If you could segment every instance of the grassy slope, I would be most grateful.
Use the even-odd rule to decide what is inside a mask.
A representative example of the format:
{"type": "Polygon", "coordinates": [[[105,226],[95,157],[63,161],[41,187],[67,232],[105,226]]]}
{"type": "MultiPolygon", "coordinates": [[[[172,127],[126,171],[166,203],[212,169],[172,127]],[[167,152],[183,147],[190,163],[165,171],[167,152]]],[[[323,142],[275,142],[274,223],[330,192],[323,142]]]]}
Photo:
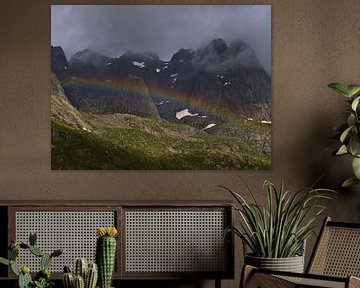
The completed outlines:
{"type": "MultiPolygon", "coordinates": [[[[93,128],[91,133],[74,128],[58,118],[52,118],[52,169],[165,169],[182,169],[186,170],[197,169],[269,169],[271,160],[269,155],[265,155],[250,141],[246,140],[242,137],[230,137],[209,135],[185,125],[178,125],[130,115],[115,114],[117,115],[87,115],[87,119],[93,128]]],[[[270,133],[270,127],[249,123],[240,124],[248,130],[270,133]]]]}

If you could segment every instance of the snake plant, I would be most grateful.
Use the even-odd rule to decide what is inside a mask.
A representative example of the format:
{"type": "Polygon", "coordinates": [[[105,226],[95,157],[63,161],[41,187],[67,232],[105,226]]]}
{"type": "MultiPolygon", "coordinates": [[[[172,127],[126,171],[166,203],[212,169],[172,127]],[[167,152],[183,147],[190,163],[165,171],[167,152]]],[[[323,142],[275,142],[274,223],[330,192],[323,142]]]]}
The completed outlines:
{"type": "Polygon", "coordinates": [[[279,189],[271,182],[266,180],[263,185],[267,195],[267,201],[266,205],[261,205],[256,199],[254,194],[246,183],[242,179],[246,192],[252,201],[248,201],[238,193],[224,186],[219,186],[230,193],[234,198],[236,203],[232,206],[240,215],[239,227],[232,226],[226,229],[225,234],[232,232],[243,240],[244,245],[248,246],[252,252],[252,256],[258,257],[275,258],[286,258],[301,255],[304,242],[313,233],[316,226],[316,219],[324,213],[326,207],[318,204],[318,200],[327,199],[331,199],[334,191],[327,189],[322,189],[306,188],[294,193],[285,190],[283,183],[279,189]]]}

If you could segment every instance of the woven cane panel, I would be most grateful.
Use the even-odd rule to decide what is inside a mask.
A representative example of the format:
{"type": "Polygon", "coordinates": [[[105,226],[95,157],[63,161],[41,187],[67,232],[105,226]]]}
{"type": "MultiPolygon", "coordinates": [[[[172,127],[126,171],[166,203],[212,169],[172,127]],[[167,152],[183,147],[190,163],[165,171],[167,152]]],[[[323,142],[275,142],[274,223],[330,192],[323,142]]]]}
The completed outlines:
{"type": "Polygon", "coordinates": [[[327,280],[319,279],[304,278],[300,277],[286,276],[281,276],[277,275],[276,278],[278,277],[280,278],[288,281],[297,285],[292,286],[294,287],[320,287],[325,288],[323,287],[330,288],[345,288],[345,278],[343,282],[327,280]]]}
{"type": "MultiPolygon", "coordinates": [[[[74,260],[79,257],[85,257],[89,260],[94,261],[96,248],[96,228],[106,226],[115,226],[115,211],[16,211],[16,242],[23,241],[28,243],[29,233],[33,231],[37,233],[37,246],[45,252],[50,253],[57,249],[62,248],[66,251],[64,254],[53,259],[50,269],[53,272],[62,272],[64,264],[72,267],[74,260]]],[[[40,270],[40,258],[34,256],[28,251],[21,250],[17,262],[28,265],[32,272],[40,270]]]]}
{"type": "Polygon", "coordinates": [[[318,274],[336,276],[353,276],[360,277],[360,229],[339,227],[326,227],[322,235],[324,235],[320,244],[310,272],[318,274]]]}
{"type": "Polygon", "coordinates": [[[224,211],[182,211],[184,210],[176,211],[146,211],[142,210],[140,211],[126,211],[126,241],[125,245],[126,249],[126,254],[125,267],[126,272],[219,272],[226,271],[226,251],[223,239],[223,232],[226,224],[224,211]]]}

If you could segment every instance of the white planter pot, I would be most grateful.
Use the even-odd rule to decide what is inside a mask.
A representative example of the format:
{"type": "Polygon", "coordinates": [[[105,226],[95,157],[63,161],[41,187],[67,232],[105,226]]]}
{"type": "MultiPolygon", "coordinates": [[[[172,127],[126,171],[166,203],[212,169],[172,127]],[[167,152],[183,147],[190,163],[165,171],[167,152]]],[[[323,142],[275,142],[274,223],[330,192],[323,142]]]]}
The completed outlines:
{"type": "Polygon", "coordinates": [[[252,266],[259,268],[273,270],[278,271],[282,271],[302,273],[304,272],[304,256],[298,256],[286,258],[271,258],[255,257],[250,255],[246,255],[245,259],[245,263],[252,266]]]}

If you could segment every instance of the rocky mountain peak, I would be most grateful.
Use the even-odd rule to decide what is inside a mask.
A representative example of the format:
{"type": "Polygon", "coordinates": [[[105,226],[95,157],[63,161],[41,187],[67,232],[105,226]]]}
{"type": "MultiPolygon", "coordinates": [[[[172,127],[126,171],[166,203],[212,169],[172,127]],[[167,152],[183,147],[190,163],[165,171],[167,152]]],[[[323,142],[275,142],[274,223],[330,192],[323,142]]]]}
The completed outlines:
{"type": "Polygon", "coordinates": [[[63,50],[60,46],[51,46],[51,71],[54,73],[60,73],[63,71],[68,69],[68,63],[65,54],[63,50]]]}
{"type": "Polygon", "coordinates": [[[229,48],[224,39],[220,38],[219,38],[212,40],[204,49],[204,51],[212,53],[216,52],[219,56],[220,55],[226,51],[229,48]]]}
{"type": "Polygon", "coordinates": [[[172,62],[180,62],[180,63],[184,62],[191,61],[191,60],[195,53],[195,51],[191,49],[186,49],[182,48],[172,56],[171,61],[172,62]]]}

